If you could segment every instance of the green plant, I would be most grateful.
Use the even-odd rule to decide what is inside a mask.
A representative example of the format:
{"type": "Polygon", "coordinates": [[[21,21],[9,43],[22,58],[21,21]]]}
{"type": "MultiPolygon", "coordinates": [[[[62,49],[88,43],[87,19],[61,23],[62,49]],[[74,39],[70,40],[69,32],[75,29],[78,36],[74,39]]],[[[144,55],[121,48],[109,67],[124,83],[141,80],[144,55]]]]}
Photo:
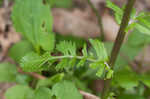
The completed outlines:
{"type": "MultiPolygon", "coordinates": [[[[87,41],[75,39],[69,37],[69,39],[60,37],[52,31],[53,22],[52,13],[51,15],[50,5],[57,4],[58,1],[47,0],[43,4],[42,0],[15,0],[15,4],[13,8],[12,14],[12,18],[13,24],[17,32],[22,33],[22,40],[14,45],[9,51],[9,56],[16,62],[18,66],[8,63],[0,63],[0,82],[13,82],[17,83],[17,85],[7,90],[6,94],[5,92],[6,99],[83,99],[83,97],[80,93],[78,89],[93,93],[92,90],[88,88],[88,85],[92,80],[100,78],[106,81],[104,90],[100,97],[103,99],[115,99],[116,96],[119,99],[133,99],[134,96],[140,99],[144,99],[148,97],[147,93],[150,91],[149,87],[150,87],[149,73],[143,73],[141,74],[130,67],[130,62],[134,60],[134,59],[142,49],[150,43],[149,34],[150,28],[149,26],[150,14],[141,12],[137,16],[136,11],[133,7],[135,0],[128,0],[127,5],[120,8],[113,3],[109,0],[106,1],[107,7],[111,8],[114,12],[117,23],[121,25],[120,30],[112,51],[112,43],[104,43],[97,39],[90,39],[87,41]],[[123,41],[125,36],[129,30],[133,30],[131,34],[130,33],[128,39],[124,44],[123,41]],[[137,42],[135,42],[135,38],[139,38],[137,42]],[[109,58],[109,54],[111,51],[110,60],[109,58]],[[86,77],[87,80],[83,81],[86,77]]],[[[102,29],[101,19],[99,18],[100,23],[100,28],[102,29]]],[[[89,5],[93,7],[91,2],[89,0],[89,5]]],[[[95,8],[92,9],[97,13],[97,12],[95,8]]],[[[97,18],[99,15],[97,14],[97,18]]]]}

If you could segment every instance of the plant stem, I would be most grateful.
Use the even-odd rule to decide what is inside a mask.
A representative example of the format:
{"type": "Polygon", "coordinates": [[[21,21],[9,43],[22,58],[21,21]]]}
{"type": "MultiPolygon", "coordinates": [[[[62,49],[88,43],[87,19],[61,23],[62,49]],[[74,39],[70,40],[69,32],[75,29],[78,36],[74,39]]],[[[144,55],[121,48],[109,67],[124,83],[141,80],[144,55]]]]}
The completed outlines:
{"type": "MultiPolygon", "coordinates": [[[[59,59],[68,58],[72,59],[71,58],[81,59],[85,58],[82,56],[57,56],[53,57],[51,59],[51,57],[47,60],[52,60],[59,59]]],[[[97,62],[98,60],[90,58],[88,58],[85,60],[92,62],[97,62]]]]}
{"type": "MultiPolygon", "coordinates": [[[[130,20],[130,16],[134,5],[136,0],[128,0],[124,13],[120,28],[118,34],[114,45],[112,50],[109,62],[109,67],[110,65],[112,69],[113,69],[118,55],[122,44],[123,44],[124,39],[126,35],[125,29],[126,29],[128,25],[130,20]]],[[[106,80],[104,83],[104,86],[102,94],[102,99],[107,99],[110,87],[110,86],[112,79],[108,79],[110,80],[106,80]]]]}
{"type": "Polygon", "coordinates": [[[87,0],[89,5],[93,11],[95,13],[98,20],[98,22],[101,34],[101,39],[103,42],[105,38],[104,37],[104,30],[102,22],[102,18],[98,11],[94,6],[90,0],[87,0]]]}

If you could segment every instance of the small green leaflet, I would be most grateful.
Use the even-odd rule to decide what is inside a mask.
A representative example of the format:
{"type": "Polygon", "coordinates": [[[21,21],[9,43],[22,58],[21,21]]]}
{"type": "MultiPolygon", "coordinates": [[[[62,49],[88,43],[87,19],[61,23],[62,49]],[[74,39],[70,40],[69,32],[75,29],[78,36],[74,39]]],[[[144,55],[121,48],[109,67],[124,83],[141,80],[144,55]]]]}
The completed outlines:
{"type": "Polygon", "coordinates": [[[68,81],[64,81],[57,83],[53,86],[52,91],[55,96],[59,99],[83,99],[82,95],[81,95],[76,87],[72,82],[68,81]]]}
{"type": "Polygon", "coordinates": [[[13,24],[17,32],[19,32],[23,34],[23,36],[31,42],[36,50],[38,51],[41,46],[44,50],[52,51],[52,50],[54,47],[54,34],[52,34],[52,17],[51,13],[50,8],[48,5],[44,5],[42,1],[43,0],[16,0],[13,8],[12,15],[13,24]],[[36,5],[35,3],[36,1],[36,5]]]}
{"type": "Polygon", "coordinates": [[[89,40],[92,45],[92,46],[96,52],[97,58],[98,60],[103,61],[107,61],[108,57],[106,50],[103,43],[98,40],[93,40],[91,39],[89,40]]]}

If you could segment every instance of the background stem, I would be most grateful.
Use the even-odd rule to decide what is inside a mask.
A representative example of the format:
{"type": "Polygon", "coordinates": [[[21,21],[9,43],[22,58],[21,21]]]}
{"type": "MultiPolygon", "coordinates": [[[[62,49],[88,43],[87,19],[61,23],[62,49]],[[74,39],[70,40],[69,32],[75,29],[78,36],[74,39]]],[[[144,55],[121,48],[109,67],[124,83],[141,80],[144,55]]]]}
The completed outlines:
{"type": "MultiPolygon", "coordinates": [[[[115,63],[120,50],[121,46],[122,45],[125,38],[126,33],[125,30],[128,25],[130,20],[130,16],[134,5],[136,0],[128,0],[124,13],[120,28],[118,34],[114,45],[112,50],[109,62],[109,64],[113,70],[114,66],[115,63]]],[[[104,83],[104,86],[102,94],[102,99],[107,99],[109,92],[110,86],[112,79],[108,79],[110,80],[106,80],[104,83]]]]}
{"type": "Polygon", "coordinates": [[[90,0],[87,0],[89,5],[93,11],[95,13],[98,20],[98,22],[101,34],[101,39],[103,42],[105,38],[104,35],[104,30],[102,20],[101,14],[100,16],[99,12],[94,6],[90,0]]]}

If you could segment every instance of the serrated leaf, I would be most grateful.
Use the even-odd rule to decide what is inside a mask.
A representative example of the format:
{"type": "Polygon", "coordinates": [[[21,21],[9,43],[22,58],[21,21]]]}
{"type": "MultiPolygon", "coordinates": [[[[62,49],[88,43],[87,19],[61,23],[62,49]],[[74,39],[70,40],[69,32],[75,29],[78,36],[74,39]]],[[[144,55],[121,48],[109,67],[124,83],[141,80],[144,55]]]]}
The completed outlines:
{"type": "Polygon", "coordinates": [[[84,57],[87,57],[88,56],[87,47],[85,43],[82,50],[82,52],[84,57]]]}
{"type": "Polygon", "coordinates": [[[33,49],[33,48],[31,44],[27,41],[23,41],[19,42],[12,46],[9,50],[9,56],[17,62],[19,63],[20,59],[28,53],[34,50],[33,49]]]}
{"type": "Polygon", "coordinates": [[[74,42],[68,41],[61,41],[60,43],[56,45],[56,49],[61,52],[65,55],[69,55],[76,56],[76,46],[74,42]]]}
{"type": "MultiPolygon", "coordinates": [[[[52,32],[52,17],[51,13],[50,8],[48,5],[44,5],[42,1],[43,0],[23,0],[25,1],[20,0],[16,0],[13,9],[12,16],[13,24],[16,30],[16,31],[21,33],[32,43],[36,50],[41,46],[43,47],[44,44],[40,41],[42,35],[43,38],[43,32],[47,33],[47,34],[52,32]],[[36,5],[35,3],[36,1],[36,5]],[[42,45],[40,44],[42,43],[42,45]]],[[[45,35],[44,38],[47,39],[47,38],[45,35]]],[[[47,46],[46,49],[47,51],[47,46]]],[[[51,43],[53,43],[52,41],[51,43]]],[[[45,50],[45,47],[44,48],[45,50]]]]}
{"type": "Polygon", "coordinates": [[[105,49],[104,44],[102,43],[98,40],[94,40],[90,39],[90,44],[91,42],[92,46],[96,52],[96,57],[97,55],[98,60],[102,61],[106,61],[108,58],[107,53],[105,49]]]}
{"type": "Polygon", "coordinates": [[[23,85],[17,85],[15,86],[14,86],[8,89],[5,94],[6,99],[33,99],[34,93],[33,95],[33,90],[27,86],[23,85]]]}
{"type": "Polygon", "coordinates": [[[43,66],[45,62],[47,59],[48,58],[43,58],[37,54],[33,52],[32,52],[28,54],[22,58],[20,64],[23,70],[27,72],[34,72],[41,71],[47,68],[48,67],[45,67],[43,66]]]}
{"type": "Polygon", "coordinates": [[[57,83],[53,86],[52,90],[54,95],[59,99],[83,99],[82,95],[80,94],[78,90],[72,82],[68,81],[64,81],[57,83]]]}
{"type": "Polygon", "coordinates": [[[52,92],[49,88],[43,87],[39,87],[41,88],[36,89],[34,93],[34,98],[32,99],[52,99],[52,92]]]}
{"type": "Polygon", "coordinates": [[[16,77],[18,73],[17,70],[16,66],[12,64],[8,63],[1,63],[0,66],[0,82],[15,82],[16,81],[16,77]]]}

